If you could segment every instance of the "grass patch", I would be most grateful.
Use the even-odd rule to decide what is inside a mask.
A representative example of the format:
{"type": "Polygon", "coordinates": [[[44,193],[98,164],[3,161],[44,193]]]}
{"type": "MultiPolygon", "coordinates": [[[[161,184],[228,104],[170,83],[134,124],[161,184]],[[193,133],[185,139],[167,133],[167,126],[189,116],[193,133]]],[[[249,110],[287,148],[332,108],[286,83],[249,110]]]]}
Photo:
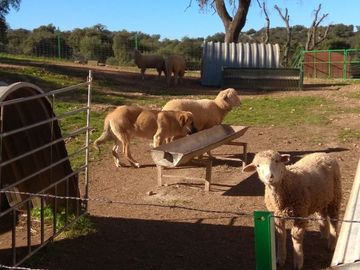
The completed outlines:
{"type": "Polygon", "coordinates": [[[356,140],[360,140],[360,130],[353,129],[349,128],[345,128],[341,130],[339,134],[339,138],[343,141],[350,141],[355,139],[356,140]]]}
{"type": "Polygon", "coordinates": [[[360,101],[360,91],[356,92],[353,92],[346,95],[347,97],[355,99],[359,99],[360,101]]]}
{"type": "MultiPolygon", "coordinates": [[[[74,238],[87,235],[96,231],[95,226],[91,221],[88,216],[81,216],[74,224],[62,232],[58,237],[61,238],[74,238]]],[[[66,224],[73,222],[76,218],[74,214],[65,215],[65,210],[63,210],[56,214],[56,229],[59,230],[65,227],[66,224]]],[[[53,225],[54,213],[52,207],[44,207],[44,223],[47,225],[53,225]]],[[[41,216],[41,209],[37,207],[32,209],[31,214],[33,220],[40,222],[41,216]]]]}
{"type": "Polygon", "coordinates": [[[328,117],[331,113],[332,109],[331,105],[326,99],[319,97],[307,97],[290,97],[274,98],[270,97],[248,98],[243,99],[241,106],[232,110],[225,119],[225,123],[258,126],[269,126],[273,125],[282,126],[292,126],[304,124],[321,125],[328,123],[328,117]]]}

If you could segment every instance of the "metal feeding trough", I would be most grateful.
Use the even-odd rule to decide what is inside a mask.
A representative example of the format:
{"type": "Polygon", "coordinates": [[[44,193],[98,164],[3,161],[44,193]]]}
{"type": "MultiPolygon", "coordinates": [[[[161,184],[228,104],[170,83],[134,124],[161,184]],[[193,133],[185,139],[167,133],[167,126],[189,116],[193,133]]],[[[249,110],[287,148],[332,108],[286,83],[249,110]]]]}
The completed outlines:
{"type": "Polygon", "coordinates": [[[243,147],[244,156],[243,160],[231,158],[222,158],[220,159],[237,160],[241,161],[243,165],[246,163],[247,143],[241,142],[234,142],[234,140],[242,136],[248,128],[247,126],[235,126],[222,124],[193,134],[176,140],[170,143],[162,145],[151,150],[151,155],[155,164],[158,166],[158,185],[162,186],[162,177],[174,177],[167,175],[162,175],[162,167],[174,168],[192,161],[205,165],[207,169],[206,176],[203,180],[205,181],[205,190],[209,190],[211,178],[211,159],[198,159],[194,160],[195,157],[198,157],[205,153],[222,145],[227,144],[241,146],[243,147]]]}

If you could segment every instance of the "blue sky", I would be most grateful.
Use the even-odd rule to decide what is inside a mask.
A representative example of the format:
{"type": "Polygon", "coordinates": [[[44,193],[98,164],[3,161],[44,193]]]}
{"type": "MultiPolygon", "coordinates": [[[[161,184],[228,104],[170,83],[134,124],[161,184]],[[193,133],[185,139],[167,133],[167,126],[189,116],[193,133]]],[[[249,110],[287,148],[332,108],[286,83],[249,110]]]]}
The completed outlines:
{"type": "MultiPolygon", "coordinates": [[[[181,38],[185,36],[192,37],[205,37],[224,30],[221,20],[211,9],[206,13],[199,11],[196,0],[192,0],[192,6],[186,9],[191,0],[87,0],[21,0],[20,11],[11,11],[6,20],[12,29],[22,28],[31,30],[42,25],[53,24],[62,31],[93,26],[100,23],[106,26],[108,30],[115,31],[123,30],[138,31],[149,34],[160,34],[162,38],[181,38]]],[[[265,0],[268,7],[271,21],[271,27],[284,26],[283,22],[273,8],[275,3],[282,9],[288,7],[291,25],[302,25],[309,26],[312,21],[313,10],[321,3],[322,7],[321,14],[330,13],[322,25],[337,23],[360,25],[359,13],[360,7],[360,0],[321,0],[265,0]]],[[[253,28],[257,30],[265,25],[265,19],[255,0],[252,1],[246,24],[243,31],[253,28]]]]}

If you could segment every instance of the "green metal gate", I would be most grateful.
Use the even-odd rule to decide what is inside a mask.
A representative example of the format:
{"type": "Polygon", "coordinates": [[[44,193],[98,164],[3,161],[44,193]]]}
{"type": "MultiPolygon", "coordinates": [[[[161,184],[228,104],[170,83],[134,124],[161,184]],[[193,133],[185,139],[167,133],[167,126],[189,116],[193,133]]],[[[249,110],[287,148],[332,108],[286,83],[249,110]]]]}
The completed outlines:
{"type": "Polygon", "coordinates": [[[360,79],[360,49],[344,49],[340,50],[322,50],[306,51],[302,51],[301,56],[301,65],[304,73],[304,77],[313,78],[338,78],[346,80],[347,79],[360,79]]]}

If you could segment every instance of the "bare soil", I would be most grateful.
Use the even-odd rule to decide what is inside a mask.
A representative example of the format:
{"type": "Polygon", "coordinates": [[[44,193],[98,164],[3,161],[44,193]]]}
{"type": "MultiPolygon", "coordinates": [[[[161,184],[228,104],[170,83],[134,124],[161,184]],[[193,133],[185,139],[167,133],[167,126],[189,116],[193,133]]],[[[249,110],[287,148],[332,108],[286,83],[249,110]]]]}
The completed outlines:
{"type": "MultiPolygon", "coordinates": [[[[90,178],[90,198],[104,198],[112,200],[112,203],[89,201],[89,215],[96,227],[96,233],[74,239],[63,239],[56,241],[44,251],[47,260],[41,260],[31,267],[56,269],[255,269],[254,230],[253,211],[266,209],[263,201],[264,187],[255,174],[246,174],[241,172],[241,164],[237,162],[214,160],[212,171],[212,183],[210,192],[205,192],[203,183],[198,181],[170,179],[165,186],[157,187],[156,167],[151,159],[149,141],[134,138],[131,148],[133,155],[143,166],[138,169],[130,167],[116,168],[112,159],[109,144],[102,158],[91,163],[90,178]]],[[[353,114],[336,116],[328,126],[298,126],[290,128],[281,128],[274,126],[266,128],[250,127],[241,140],[248,143],[248,158],[250,162],[256,152],[265,149],[275,149],[283,153],[291,154],[293,163],[305,154],[322,151],[330,153],[337,158],[341,166],[343,195],[341,218],[344,212],[351,188],[359,156],[360,139],[342,140],[338,138],[338,131],[343,128],[353,128],[360,129],[360,116],[353,114]]],[[[301,91],[257,93],[240,91],[240,95],[252,96],[265,95],[277,96],[288,95],[307,95],[322,96],[337,102],[339,107],[359,106],[359,100],[348,98],[347,94],[360,91],[360,85],[339,86],[333,85],[313,85],[301,91]]],[[[305,262],[304,269],[322,269],[329,266],[333,254],[326,249],[326,241],[320,238],[318,227],[315,222],[310,222],[304,241],[305,262]]],[[[132,85],[136,77],[136,88],[143,89],[160,88],[161,83],[150,76],[143,82],[139,82],[137,74],[97,70],[98,76],[115,76],[128,85],[132,85]]],[[[184,176],[203,177],[205,172],[202,167],[187,168],[167,170],[166,173],[184,176]]],[[[241,155],[241,148],[230,146],[221,146],[212,153],[218,155],[241,155]]],[[[209,92],[216,93],[217,89],[200,87],[198,79],[188,79],[180,89],[187,87],[201,89],[201,93],[209,92]]],[[[285,269],[291,269],[292,263],[291,241],[289,236],[288,241],[288,256],[285,269]]],[[[192,95],[200,94],[192,91],[192,95]]],[[[291,221],[287,226],[291,229],[291,221]]]]}

